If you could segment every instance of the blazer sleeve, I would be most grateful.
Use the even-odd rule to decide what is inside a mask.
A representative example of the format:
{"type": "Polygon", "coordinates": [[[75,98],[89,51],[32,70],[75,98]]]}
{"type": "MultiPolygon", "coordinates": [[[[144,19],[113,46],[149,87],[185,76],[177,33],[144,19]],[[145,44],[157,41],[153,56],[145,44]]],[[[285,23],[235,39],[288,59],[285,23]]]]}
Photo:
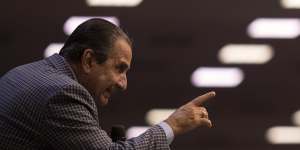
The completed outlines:
{"type": "Polygon", "coordinates": [[[86,90],[79,86],[67,86],[49,98],[48,102],[45,109],[44,116],[43,136],[54,149],[64,149],[81,150],[90,149],[88,150],[99,149],[103,150],[106,149],[115,150],[132,149],[141,150],[170,149],[163,129],[159,126],[154,126],[138,137],[130,139],[124,142],[119,142],[113,143],[111,139],[107,134],[99,125],[96,105],[94,101],[86,90]]]}

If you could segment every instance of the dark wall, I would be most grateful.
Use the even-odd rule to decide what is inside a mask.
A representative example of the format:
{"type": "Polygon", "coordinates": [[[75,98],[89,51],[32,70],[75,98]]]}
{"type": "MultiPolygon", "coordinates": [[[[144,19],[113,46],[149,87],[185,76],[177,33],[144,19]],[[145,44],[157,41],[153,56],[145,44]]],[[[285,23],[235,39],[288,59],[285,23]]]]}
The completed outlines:
{"type": "Polygon", "coordinates": [[[147,111],[153,108],[175,108],[187,102],[193,98],[212,89],[217,92],[217,98],[207,104],[208,110],[215,127],[211,129],[199,129],[176,138],[172,145],[173,149],[205,150],[298,150],[300,145],[271,145],[265,138],[265,133],[269,127],[281,125],[292,126],[291,115],[300,108],[300,104],[298,92],[300,88],[300,50],[299,38],[286,40],[252,39],[246,34],[246,28],[251,21],[258,17],[298,17],[300,10],[285,10],[281,8],[278,1],[269,1],[253,0],[249,1],[233,0],[218,1],[214,0],[190,0],[186,1],[174,0],[145,0],[139,7],[129,8],[105,7],[88,7],[84,0],[73,1],[69,0],[61,0],[41,1],[37,0],[25,1],[1,1],[0,18],[0,48],[1,52],[0,67],[1,76],[13,67],[43,58],[44,49],[52,42],[63,42],[67,37],[63,31],[63,24],[69,16],[117,16],[120,20],[121,25],[133,39],[134,43],[133,53],[134,57],[132,67],[128,75],[129,85],[127,92],[114,96],[107,107],[101,110],[101,118],[104,129],[109,129],[112,124],[121,123],[128,127],[146,125],[144,117],[147,111]],[[265,65],[224,65],[218,59],[217,55],[220,48],[228,43],[266,43],[272,45],[275,51],[275,57],[265,65]],[[193,71],[200,66],[229,67],[236,66],[242,68],[245,74],[245,79],[237,88],[196,88],[190,82],[190,77],[193,71]]]}

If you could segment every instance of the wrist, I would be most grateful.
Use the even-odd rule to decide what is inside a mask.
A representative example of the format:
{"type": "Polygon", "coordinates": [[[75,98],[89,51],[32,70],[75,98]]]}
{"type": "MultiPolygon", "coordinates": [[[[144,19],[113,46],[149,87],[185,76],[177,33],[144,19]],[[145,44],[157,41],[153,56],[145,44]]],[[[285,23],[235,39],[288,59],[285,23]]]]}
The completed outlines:
{"type": "Polygon", "coordinates": [[[178,135],[178,129],[175,124],[177,123],[173,123],[175,122],[171,119],[169,118],[164,121],[165,122],[172,128],[174,135],[174,136],[178,135]]]}

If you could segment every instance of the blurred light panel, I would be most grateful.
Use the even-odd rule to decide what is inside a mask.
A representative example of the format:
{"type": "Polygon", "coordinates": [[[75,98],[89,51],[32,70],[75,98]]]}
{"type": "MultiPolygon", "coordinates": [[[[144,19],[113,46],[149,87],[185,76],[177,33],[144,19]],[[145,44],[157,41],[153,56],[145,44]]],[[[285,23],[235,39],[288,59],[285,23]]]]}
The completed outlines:
{"type": "Polygon", "coordinates": [[[280,2],[283,8],[290,9],[300,9],[300,0],[281,0],[280,2]]]}
{"type": "Polygon", "coordinates": [[[233,67],[233,68],[212,67],[198,67],[193,73],[191,77],[191,81],[194,86],[197,87],[226,87],[224,88],[231,87],[235,87],[237,86],[243,81],[244,77],[243,71],[241,69],[233,67]]]}
{"type": "Polygon", "coordinates": [[[69,18],[68,18],[66,22],[65,21],[64,26],[63,28],[66,35],[70,35],[80,24],[92,18],[99,18],[104,19],[118,26],[119,26],[119,21],[117,17],[108,17],[102,16],[104,17],[98,16],[73,16],[69,18]]]}
{"type": "Polygon", "coordinates": [[[268,130],[266,134],[266,137],[269,142],[273,144],[300,144],[300,127],[279,126],[277,127],[273,127],[268,130]]]}
{"type": "Polygon", "coordinates": [[[61,43],[53,43],[49,44],[46,48],[44,52],[44,57],[48,57],[56,53],[60,53],[59,52],[63,46],[65,44],[61,43]]]}
{"type": "Polygon", "coordinates": [[[258,18],[260,19],[255,19],[248,27],[247,32],[248,30],[248,35],[253,38],[261,38],[280,39],[292,39],[298,37],[300,33],[300,23],[299,19],[279,18],[275,19],[265,18],[258,18]]]}
{"type": "Polygon", "coordinates": [[[175,110],[176,109],[153,109],[149,111],[148,111],[146,115],[146,120],[149,125],[155,125],[163,121],[169,117],[175,110]]]}
{"type": "Polygon", "coordinates": [[[126,132],[126,136],[128,139],[131,138],[136,137],[140,135],[150,128],[151,127],[143,126],[132,126],[134,127],[130,127],[126,132]]]}
{"type": "Polygon", "coordinates": [[[295,112],[292,116],[293,123],[298,126],[300,126],[300,110],[299,110],[295,112]]]}
{"type": "Polygon", "coordinates": [[[273,50],[271,46],[262,44],[228,44],[223,47],[219,52],[218,56],[220,61],[225,64],[263,64],[271,60],[273,56],[273,50]]]}
{"type": "Polygon", "coordinates": [[[86,0],[86,1],[88,5],[88,6],[97,7],[135,7],[139,5],[143,0],[86,0]]]}

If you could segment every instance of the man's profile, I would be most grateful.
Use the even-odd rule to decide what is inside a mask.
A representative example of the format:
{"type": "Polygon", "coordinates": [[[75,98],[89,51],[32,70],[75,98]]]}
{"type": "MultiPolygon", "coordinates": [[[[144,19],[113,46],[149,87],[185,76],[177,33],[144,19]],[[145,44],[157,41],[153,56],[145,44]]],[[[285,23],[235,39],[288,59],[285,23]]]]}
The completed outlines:
{"type": "Polygon", "coordinates": [[[169,118],[159,124],[154,126],[138,137],[123,141],[113,142],[104,130],[102,130],[99,124],[97,103],[104,107],[109,101],[110,96],[116,91],[125,90],[127,86],[127,72],[130,68],[132,57],[132,43],[126,34],[118,27],[107,21],[100,19],[91,19],[78,26],[66,41],[59,54],[55,54],[42,60],[20,66],[11,70],[1,77],[0,84],[0,149],[116,149],[138,149],[142,150],[151,149],[169,149],[169,145],[174,137],[174,136],[185,133],[200,126],[212,126],[206,110],[202,105],[205,101],[210,99],[215,96],[214,91],[198,97],[177,109],[169,118]]]}

